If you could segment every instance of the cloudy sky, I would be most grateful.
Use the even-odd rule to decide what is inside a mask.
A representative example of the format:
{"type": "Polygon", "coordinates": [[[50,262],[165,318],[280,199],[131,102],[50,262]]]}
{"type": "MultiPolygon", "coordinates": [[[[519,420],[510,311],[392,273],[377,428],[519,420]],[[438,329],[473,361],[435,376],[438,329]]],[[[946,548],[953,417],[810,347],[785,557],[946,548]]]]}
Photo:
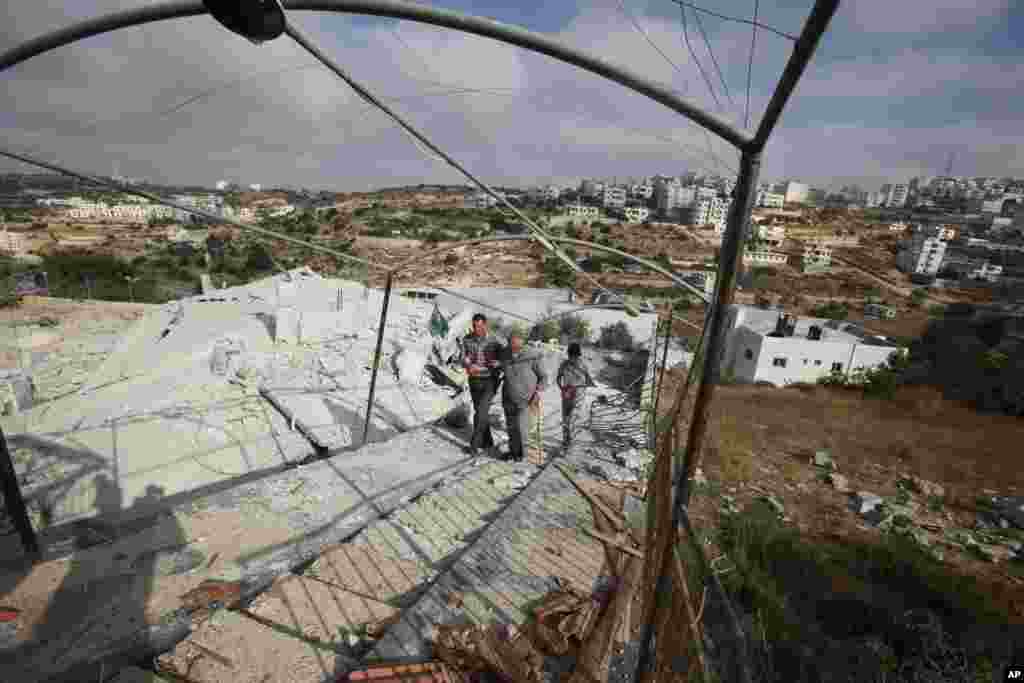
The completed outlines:
{"type": "MultiPolygon", "coordinates": [[[[228,32],[208,16],[120,30],[39,56],[0,74],[0,123],[4,147],[94,173],[211,184],[219,180],[352,191],[412,183],[462,182],[461,176],[418,146],[383,114],[370,108],[287,37],[257,47],[228,32]]],[[[1024,65],[1024,5],[1016,0],[844,0],[765,154],[762,180],[800,179],[825,188],[856,181],[871,189],[883,182],[940,173],[954,153],[954,174],[1024,176],[1024,65]]],[[[491,184],[573,183],[586,176],[627,177],[693,171],[734,175],[738,155],[727,145],[671,111],[616,84],[551,59],[487,39],[411,22],[337,14],[293,12],[290,19],[361,81],[458,160],[491,184]]],[[[672,0],[560,0],[446,0],[434,4],[539,31],[652,78],[744,127],[752,28],[682,8],[672,0]]],[[[0,5],[0,51],[52,30],[114,10],[146,4],[146,0],[23,0],[0,5]]],[[[790,54],[792,42],[767,31],[758,31],[750,79],[749,122],[755,127],[790,54]]],[[[788,34],[798,34],[811,8],[811,0],[763,0],[758,19],[788,34]]],[[[697,4],[727,15],[751,18],[755,0],[698,0],[697,4]]],[[[31,170],[0,161],[1,170],[31,170]]]]}

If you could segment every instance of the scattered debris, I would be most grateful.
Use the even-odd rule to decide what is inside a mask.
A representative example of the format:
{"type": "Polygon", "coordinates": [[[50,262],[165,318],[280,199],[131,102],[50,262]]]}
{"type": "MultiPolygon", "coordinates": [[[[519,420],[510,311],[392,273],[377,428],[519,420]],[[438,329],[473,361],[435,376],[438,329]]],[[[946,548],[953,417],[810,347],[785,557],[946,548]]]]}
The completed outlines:
{"type": "Polygon", "coordinates": [[[374,639],[379,639],[393,626],[401,620],[401,612],[398,612],[388,617],[367,623],[365,626],[365,631],[367,636],[374,639]]]}
{"type": "Polygon", "coordinates": [[[238,605],[241,597],[241,583],[236,581],[232,582],[213,580],[205,580],[196,588],[181,596],[182,605],[188,610],[201,612],[224,608],[229,609],[238,605]]]}
{"type": "Polygon", "coordinates": [[[884,500],[876,494],[864,491],[856,493],[856,499],[860,514],[865,516],[871,513],[884,503],[884,500]]]}
{"type": "Polygon", "coordinates": [[[835,490],[839,492],[849,492],[850,490],[848,479],[844,476],[834,472],[827,475],[827,479],[832,485],[835,490]]]}
{"type": "Polygon", "coordinates": [[[545,652],[558,656],[566,655],[574,643],[582,642],[591,631],[599,614],[600,602],[593,597],[569,588],[549,592],[534,609],[534,631],[539,645],[545,652]]]}
{"type": "Polygon", "coordinates": [[[530,476],[523,472],[514,472],[507,474],[498,476],[490,479],[489,482],[497,488],[505,490],[514,491],[520,490],[526,487],[530,481],[530,476]]]}
{"type": "Polygon", "coordinates": [[[350,672],[344,680],[353,683],[359,681],[373,681],[377,683],[396,683],[400,681],[404,683],[455,683],[460,680],[443,662],[429,662],[421,664],[381,664],[350,672]]]}
{"type": "Polygon", "coordinates": [[[494,625],[488,626],[472,625],[462,626],[440,625],[433,628],[433,638],[435,650],[442,661],[458,670],[465,672],[494,672],[518,682],[542,681],[543,656],[516,626],[494,625]]]}
{"type": "Polygon", "coordinates": [[[820,450],[815,453],[812,460],[812,464],[816,467],[822,468],[831,471],[838,471],[838,467],[832,458],[828,450],[820,450]]]}
{"type": "Polygon", "coordinates": [[[897,487],[930,497],[942,498],[946,495],[944,487],[938,484],[914,475],[906,474],[902,474],[900,479],[897,483],[897,487]]]}

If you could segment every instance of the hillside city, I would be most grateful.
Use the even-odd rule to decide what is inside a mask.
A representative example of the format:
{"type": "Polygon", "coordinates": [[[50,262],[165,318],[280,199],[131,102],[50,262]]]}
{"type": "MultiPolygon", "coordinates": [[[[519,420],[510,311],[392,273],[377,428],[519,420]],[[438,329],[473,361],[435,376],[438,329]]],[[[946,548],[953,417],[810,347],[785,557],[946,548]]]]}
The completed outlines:
{"type": "MultiPolygon", "coordinates": [[[[82,561],[48,560],[37,573],[71,565],[61,585],[96,583],[93,566],[122,577],[118,556],[130,557],[141,601],[117,587],[105,593],[107,635],[80,642],[54,627],[51,602],[83,619],[100,609],[36,580],[12,580],[3,612],[27,624],[8,640],[36,654],[10,660],[24,680],[49,680],[68,667],[53,651],[68,649],[103,681],[315,681],[321,674],[403,660],[505,671],[507,661],[469,664],[451,622],[491,623],[501,600],[527,616],[549,602],[580,641],[591,588],[607,576],[608,529],[564,528],[566,518],[598,520],[608,506],[642,506],[654,466],[644,427],[694,403],[689,383],[717,282],[733,181],[692,174],[631,179],[583,179],[573,186],[495,187],[502,201],[468,186],[424,185],[340,192],[218,182],[213,188],[104,177],[110,187],[55,175],[0,175],[0,263],[3,267],[1,421],[33,527],[52,546],[68,532],[82,561]],[[474,449],[467,377],[460,356],[476,312],[503,343],[519,335],[553,379],[574,342],[594,379],[574,424],[559,411],[559,387],[543,386],[525,463],[511,457],[511,429],[503,397],[491,407],[494,447],[474,449]],[[102,679],[111,648],[145,621],[159,642],[113,678],[102,679]],[[530,240],[531,230],[505,202],[554,236],[579,273],[530,240]],[[332,668],[309,643],[349,658],[332,668]],[[132,195],[144,190],[182,208],[132,195]],[[166,518],[145,512],[166,501],[166,518]],[[570,446],[563,425],[579,434],[570,446]]],[[[725,335],[705,448],[688,514],[723,572],[724,586],[752,626],[747,646],[765,681],[871,680],[986,680],[1024,646],[1014,626],[1024,620],[1024,491],[1016,448],[1024,405],[1024,187],[1022,179],[937,177],[832,193],[795,180],[759,185],[732,302],[723,314],[725,335]]],[[[642,615],[627,609],[616,645],[639,637],[642,615]]],[[[704,637],[729,642],[725,620],[705,617],[704,637]]],[[[0,539],[15,556],[18,538],[10,527],[0,539]]]]}

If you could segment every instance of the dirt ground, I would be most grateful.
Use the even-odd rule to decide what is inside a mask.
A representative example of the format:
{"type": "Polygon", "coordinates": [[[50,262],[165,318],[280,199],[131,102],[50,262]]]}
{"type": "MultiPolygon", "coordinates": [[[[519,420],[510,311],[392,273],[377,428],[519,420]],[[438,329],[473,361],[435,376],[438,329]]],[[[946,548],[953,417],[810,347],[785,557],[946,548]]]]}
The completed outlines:
{"type": "MultiPolygon", "coordinates": [[[[975,498],[985,495],[1024,495],[1024,472],[1018,455],[1021,423],[1018,418],[979,414],[963,404],[946,400],[934,389],[923,387],[902,388],[894,401],[871,400],[843,390],[815,387],[811,389],[718,386],[711,409],[708,445],[703,464],[705,474],[735,496],[739,509],[760,495],[773,494],[784,504],[786,516],[808,541],[880,540],[881,534],[850,507],[851,494],[839,492],[819,478],[819,472],[808,463],[817,449],[828,449],[852,491],[869,491],[885,498],[897,495],[900,474],[912,474],[943,485],[946,494],[940,509],[921,511],[921,525],[942,547],[942,529],[973,528],[979,511],[975,498]]],[[[1011,561],[988,562],[950,546],[945,549],[944,566],[1004,603],[1016,623],[1024,624],[1024,578],[1011,561]]],[[[695,525],[704,529],[718,528],[720,500],[707,498],[694,502],[695,525]]],[[[682,373],[674,370],[665,390],[672,392],[683,383],[682,373]]]]}

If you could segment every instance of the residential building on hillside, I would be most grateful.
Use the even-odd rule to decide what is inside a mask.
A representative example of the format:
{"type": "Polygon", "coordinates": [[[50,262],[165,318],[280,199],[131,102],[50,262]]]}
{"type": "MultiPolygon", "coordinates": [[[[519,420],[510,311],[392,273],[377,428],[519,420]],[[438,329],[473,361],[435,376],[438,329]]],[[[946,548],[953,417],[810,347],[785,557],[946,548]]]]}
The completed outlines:
{"type": "Polygon", "coordinates": [[[806,203],[808,200],[810,189],[807,184],[789,181],[783,185],[782,193],[786,204],[795,203],[806,203]]]}
{"type": "Polygon", "coordinates": [[[649,200],[652,198],[654,191],[654,186],[647,184],[635,184],[630,186],[629,191],[631,198],[642,200],[649,200]]]}
{"type": "Polygon", "coordinates": [[[724,234],[728,212],[732,200],[715,196],[700,198],[694,201],[691,224],[700,226],[713,225],[717,234],[724,234]]]}
{"type": "Polygon", "coordinates": [[[647,220],[650,215],[650,211],[646,207],[638,206],[627,206],[623,211],[627,222],[635,223],[639,223],[647,220]]]}
{"type": "Polygon", "coordinates": [[[533,188],[530,192],[530,197],[536,201],[557,201],[561,195],[561,190],[557,187],[553,185],[548,185],[543,187],[533,188]]]}
{"type": "Polygon", "coordinates": [[[597,207],[576,203],[565,206],[565,213],[571,218],[585,220],[597,220],[600,216],[600,209],[597,207]]]}
{"type": "Polygon", "coordinates": [[[1003,273],[1003,266],[989,263],[991,262],[986,261],[977,268],[971,271],[967,275],[968,279],[975,280],[982,280],[992,283],[997,282],[1003,273]]]}
{"type": "Polygon", "coordinates": [[[825,272],[831,267],[832,248],[822,243],[811,243],[804,246],[797,265],[803,273],[825,272]]]}
{"type": "Polygon", "coordinates": [[[890,186],[886,199],[886,206],[892,208],[897,208],[905,206],[909,195],[909,189],[907,185],[903,184],[894,184],[890,186]]]}
{"type": "Polygon", "coordinates": [[[595,199],[603,195],[605,187],[605,183],[594,180],[588,179],[582,181],[580,187],[580,194],[585,197],[595,199]]]}
{"type": "Polygon", "coordinates": [[[906,247],[897,255],[897,265],[903,272],[914,274],[935,275],[940,269],[944,259],[947,246],[947,242],[935,237],[919,233],[914,235],[906,247]]]}
{"type": "Polygon", "coordinates": [[[834,372],[848,376],[854,371],[875,368],[887,362],[893,353],[902,354],[906,351],[884,337],[872,336],[856,325],[813,318],[800,319],[777,311],[766,311],[754,307],[734,304],[726,312],[726,340],[722,360],[723,373],[743,382],[767,381],[779,387],[799,381],[811,383],[834,372]]]}
{"type": "Polygon", "coordinates": [[[467,196],[464,200],[465,208],[487,209],[492,208],[498,204],[498,201],[493,197],[487,193],[479,192],[467,196]]]}
{"type": "Polygon", "coordinates": [[[756,205],[759,207],[768,208],[776,208],[783,209],[785,202],[785,196],[786,195],[762,190],[758,192],[756,205]]]}
{"type": "Polygon", "coordinates": [[[660,214],[667,217],[678,209],[685,209],[691,207],[696,197],[696,187],[685,187],[678,183],[661,182],[655,185],[654,195],[657,208],[660,214]]]}
{"type": "Polygon", "coordinates": [[[769,265],[774,266],[783,265],[787,263],[788,258],[787,254],[768,250],[747,250],[745,249],[742,256],[742,261],[744,265],[769,265]]]}
{"type": "Polygon", "coordinates": [[[772,225],[765,223],[761,223],[756,226],[756,235],[758,239],[774,248],[780,248],[784,242],[786,237],[786,228],[781,225],[772,225]]]}
{"type": "Polygon", "coordinates": [[[626,189],[621,187],[606,187],[604,191],[602,203],[605,208],[624,208],[628,197],[626,189]]]}

